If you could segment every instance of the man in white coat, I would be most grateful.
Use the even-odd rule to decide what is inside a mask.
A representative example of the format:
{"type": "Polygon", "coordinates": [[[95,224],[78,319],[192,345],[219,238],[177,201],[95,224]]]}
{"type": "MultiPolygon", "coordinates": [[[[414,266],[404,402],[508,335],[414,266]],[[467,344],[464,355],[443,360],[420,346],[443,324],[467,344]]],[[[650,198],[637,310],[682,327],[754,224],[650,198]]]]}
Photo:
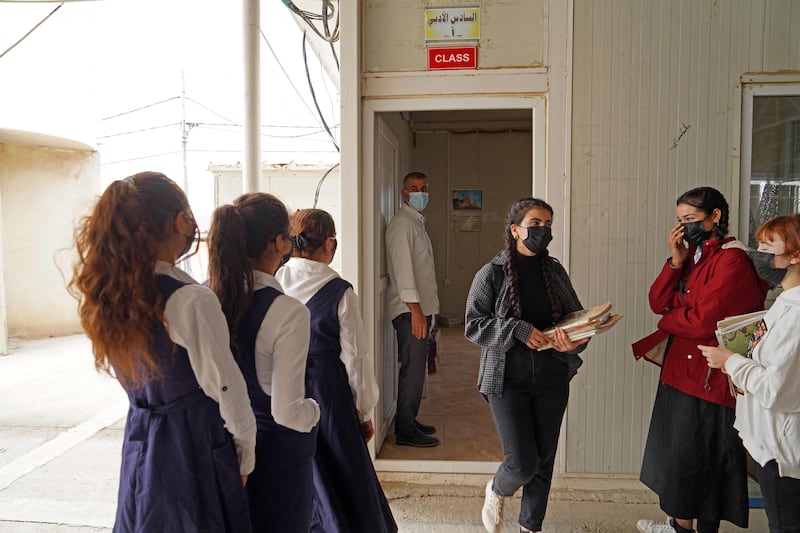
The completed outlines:
{"type": "Polygon", "coordinates": [[[397,335],[400,365],[398,384],[397,413],[395,424],[396,444],[420,447],[431,447],[440,444],[439,440],[431,435],[437,431],[434,426],[423,424],[416,419],[421,401],[427,368],[428,346],[428,336],[433,318],[439,311],[432,245],[425,227],[425,219],[422,213],[428,202],[428,177],[420,172],[411,172],[405,176],[401,192],[404,203],[388,225],[385,239],[390,280],[389,291],[390,316],[397,335]]]}

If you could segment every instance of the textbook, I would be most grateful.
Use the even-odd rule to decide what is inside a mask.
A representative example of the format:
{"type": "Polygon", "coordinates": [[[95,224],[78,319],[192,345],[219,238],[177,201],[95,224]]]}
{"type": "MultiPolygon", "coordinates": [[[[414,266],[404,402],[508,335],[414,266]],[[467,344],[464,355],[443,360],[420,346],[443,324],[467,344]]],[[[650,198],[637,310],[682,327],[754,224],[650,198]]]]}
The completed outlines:
{"type": "Polygon", "coordinates": [[[717,322],[717,328],[715,333],[719,346],[725,347],[736,353],[747,356],[750,343],[752,341],[755,330],[758,325],[767,311],[764,310],[745,314],[727,317],[717,322]]]}
{"type": "MultiPolygon", "coordinates": [[[[597,305],[587,309],[579,310],[566,315],[553,327],[542,332],[549,337],[553,338],[555,328],[562,328],[568,335],[571,340],[575,341],[590,337],[608,330],[622,318],[621,314],[611,314],[612,306],[611,301],[597,305]]],[[[552,348],[551,344],[545,344],[537,349],[540,351],[552,348]]]]}
{"type": "MultiPolygon", "coordinates": [[[[754,339],[758,327],[767,311],[760,311],[728,317],[717,322],[717,329],[715,333],[719,346],[727,348],[734,352],[742,355],[748,357],[750,356],[750,346],[754,339]]],[[[738,394],[744,394],[743,390],[735,385],[729,375],[727,377],[731,396],[735,397],[738,394]]]]}

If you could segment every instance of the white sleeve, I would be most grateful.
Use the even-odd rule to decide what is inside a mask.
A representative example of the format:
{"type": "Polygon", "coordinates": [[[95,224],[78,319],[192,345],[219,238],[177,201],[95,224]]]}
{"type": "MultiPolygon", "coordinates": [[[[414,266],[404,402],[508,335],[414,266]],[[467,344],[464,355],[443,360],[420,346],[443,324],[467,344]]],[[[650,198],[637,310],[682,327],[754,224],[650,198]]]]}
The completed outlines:
{"type": "Polygon", "coordinates": [[[394,284],[401,302],[421,302],[418,291],[413,264],[414,230],[404,220],[400,220],[388,229],[386,235],[386,247],[388,258],[388,267],[390,278],[390,282],[394,284]]]}
{"type": "Polygon", "coordinates": [[[372,356],[367,343],[362,320],[360,314],[357,296],[352,288],[348,288],[340,301],[338,308],[338,315],[340,327],[340,335],[341,357],[347,372],[350,387],[361,423],[370,419],[370,412],[378,402],[379,392],[375,377],[372,356]]]}
{"type": "Polygon", "coordinates": [[[761,362],[736,354],[732,355],[725,364],[725,369],[735,384],[744,390],[746,394],[752,394],[760,403],[764,409],[785,412],[800,412],[800,382],[797,378],[800,373],[800,335],[797,334],[796,324],[784,319],[781,323],[776,323],[756,348],[765,354],[766,361],[761,362]]]}
{"type": "Polygon", "coordinates": [[[267,391],[271,396],[272,416],[278,424],[300,432],[309,432],[319,422],[320,410],[316,401],[305,397],[305,377],[310,335],[310,312],[302,303],[286,295],[280,295],[275,300],[265,316],[256,339],[256,370],[260,382],[271,382],[271,391],[267,391]],[[262,374],[271,370],[271,376],[267,377],[262,374]],[[271,366],[264,363],[271,358],[271,366]]]}
{"type": "Polygon", "coordinates": [[[164,314],[167,330],[172,341],[186,349],[192,369],[203,392],[218,403],[225,427],[233,437],[242,475],[247,475],[254,469],[255,461],[256,424],[243,376],[230,350],[227,324],[218,299],[209,289],[196,284],[189,284],[177,290],[166,302],[164,314]]]}

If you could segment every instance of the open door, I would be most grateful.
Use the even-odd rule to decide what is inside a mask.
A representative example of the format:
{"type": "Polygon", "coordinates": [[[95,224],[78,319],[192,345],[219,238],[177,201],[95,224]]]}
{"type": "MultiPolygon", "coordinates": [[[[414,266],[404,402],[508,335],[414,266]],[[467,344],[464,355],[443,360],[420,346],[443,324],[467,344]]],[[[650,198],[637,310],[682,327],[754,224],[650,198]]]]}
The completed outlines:
{"type": "Polygon", "coordinates": [[[397,208],[398,170],[399,163],[398,140],[380,117],[376,117],[375,144],[375,186],[379,196],[380,211],[375,213],[376,243],[375,258],[378,268],[378,282],[376,288],[376,309],[373,326],[375,334],[376,357],[375,362],[377,379],[381,387],[381,399],[376,410],[376,449],[379,450],[388,432],[388,427],[396,412],[398,365],[397,350],[394,332],[388,312],[388,294],[389,280],[384,242],[385,231],[397,208]]]}

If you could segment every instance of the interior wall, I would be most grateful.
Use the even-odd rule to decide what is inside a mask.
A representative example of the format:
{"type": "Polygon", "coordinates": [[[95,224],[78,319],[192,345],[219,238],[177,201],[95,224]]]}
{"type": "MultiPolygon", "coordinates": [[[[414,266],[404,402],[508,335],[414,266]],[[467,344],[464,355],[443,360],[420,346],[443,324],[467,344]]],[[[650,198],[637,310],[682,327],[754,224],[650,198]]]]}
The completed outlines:
{"type": "MultiPolygon", "coordinates": [[[[428,132],[421,131],[416,133],[416,144],[411,153],[413,168],[427,173],[429,180],[430,202],[425,211],[426,224],[433,246],[441,314],[463,321],[466,297],[475,274],[487,262],[504,246],[502,238],[505,215],[510,205],[519,198],[532,195],[532,137],[530,132],[473,133],[428,132]],[[482,190],[482,210],[453,210],[453,191],[459,189],[482,190]],[[462,231],[470,225],[454,224],[464,216],[475,216],[480,221],[469,231],[462,231]]],[[[462,126],[464,130],[479,129],[481,122],[467,123],[462,126]]]]}
{"type": "Polygon", "coordinates": [[[702,185],[717,187],[732,207],[730,228],[734,231],[743,212],[738,209],[740,174],[741,77],[745,73],[800,69],[800,6],[797,2],[733,0],[724,3],[713,0],[663,2],[632,0],[575,0],[572,111],[571,278],[585,306],[611,299],[625,318],[611,331],[592,340],[585,357],[585,365],[573,381],[566,423],[566,471],[638,475],[658,376],[657,367],[632,359],[630,343],[655,330],[657,319],[647,304],[647,291],[667,257],[666,234],[675,221],[675,199],[685,190],[702,185]]]}
{"type": "Polygon", "coordinates": [[[99,154],[91,151],[80,151],[8,144],[0,144],[0,196],[2,200],[2,234],[4,266],[4,285],[8,319],[8,335],[22,337],[37,337],[63,335],[81,331],[76,301],[65,291],[73,259],[73,231],[79,218],[88,214],[100,190],[99,154]]]}

